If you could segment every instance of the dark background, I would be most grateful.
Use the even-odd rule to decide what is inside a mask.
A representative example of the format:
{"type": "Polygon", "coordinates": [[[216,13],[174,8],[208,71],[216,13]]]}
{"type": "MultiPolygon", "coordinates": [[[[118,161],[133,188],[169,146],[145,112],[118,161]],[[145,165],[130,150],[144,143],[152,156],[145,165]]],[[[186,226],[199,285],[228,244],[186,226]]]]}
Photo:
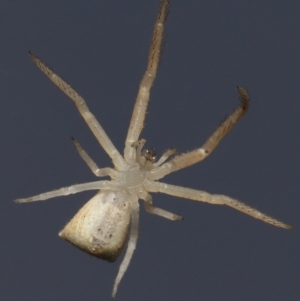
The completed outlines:
{"type": "MultiPolygon", "coordinates": [[[[173,1],[166,29],[167,39],[161,64],[151,97],[143,138],[147,139],[147,147],[155,147],[159,155],[169,147],[176,147],[180,153],[200,147],[228,112],[238,105],[237,84],[247,88],[251,96],[250,111],[226,138],[209,158],[200,164],[169,176],[163,181],[234,197],[279,219],[295,225],[295,230],[289,231],[273,227],[226,207],[209,205],[162,195],[154,195],[155,204],[185,217],[185,221],[176,223],[148,214],[141,208],[140,236],[135,254],[116,296],[120,300],[300,300],[299,184],[299,90],[300,70],[300,1],[210,1],[173,1]]],[[[0,122],[1,139],[0,268],[0,300],[110,300],[113,282],[123,256],[114,264],[92,258],[57,237],[58,232],[84,203],[94,195],[93,191],[33,204],[15,205],[12,200],[73,184],[96,180],[71,143],[70,136],[75,136],[100,167],[111,166],[110,161],[79,115],[73,103],[36,68],[27,55],[30,48],[82,95],[118,149],[122,150],[138,86],[146,65],[151,36],[159,1],[35,1],[2,1],[0,8],[1,19],[0,90],[1,99],[0,122]]]]}

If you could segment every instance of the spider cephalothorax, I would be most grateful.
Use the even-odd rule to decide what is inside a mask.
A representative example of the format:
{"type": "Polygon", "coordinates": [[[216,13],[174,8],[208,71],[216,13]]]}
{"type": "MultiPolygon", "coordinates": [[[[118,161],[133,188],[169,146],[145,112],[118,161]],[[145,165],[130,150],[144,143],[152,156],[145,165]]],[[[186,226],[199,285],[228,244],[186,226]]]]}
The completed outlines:
{"type": "Polygon", "coordinates": [[[292,227],[265,214],[235,199],[222,195],[214,195],[201,191],[184,187],[176,186],[158,181],[166,175],[194,164],[206,158],[216,147],[220,141],[234,126],[247,111],[249,102],[248,92],[241,87],[237,87],[242,102],[219,126],[202,146],[196,150],[170,157],[175,154],[175,150],[171,149],[165,152],[157,162],[154,149],[142,149],[145,143],[144,139],[138,140],[143,126],[151,88],[155,78],[161,55],[164,25],[168,12],[169,0],[161,0],[160,6],[151,43],[147,69],[142,79],[131,119],[125,144],[124,157],[117,150],[97,120],[89,110],[83,98],[69,85],[31,52],[30,56],[33,61],[49,78],[56,85],[73,100],[80,113],[103,148],[113,161],[114,168],[99,168],[73,137],[73,141],[81,157],[97,177],[109,176],[111,181],[104,180],[75,185],[44,193],[31,197],[16,200],[17,203],[23,203],[42,200],[75,193],[87,190],[98,190],[97,194],[85,204],[58,235],[84,251],[92,255],[110,261],[114,261],[122,250],[129,232],[129,227],[131,223],[127,249],[114,284],[112,296],[116,295],[118,286],[128,266],[135,248],[138,235],[139,209],[139,199],[144,201],[146,211],[155,214],[173,221],[182,220],[181,216],[153,206],[151,192],[159,192],[196,201],[207,202],[213,204],[226,205],[275,226],[291,230],[292,227]]]}

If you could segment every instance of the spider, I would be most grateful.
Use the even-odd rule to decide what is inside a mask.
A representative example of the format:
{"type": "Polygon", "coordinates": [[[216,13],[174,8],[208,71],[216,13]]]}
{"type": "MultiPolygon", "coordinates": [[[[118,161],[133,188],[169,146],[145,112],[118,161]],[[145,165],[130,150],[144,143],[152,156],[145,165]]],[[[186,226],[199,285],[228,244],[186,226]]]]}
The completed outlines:
{"type": "Polygon", "coordinates": [[[127,249],[113,286],[112,297],[115,297],[120,282],[130,262],[135,249],[138,236],[139,210],[139,199],[143,200],[147,212],[158,215],[172,221],[181,221],[182,217],[160,208],[153,206],[151,193],[157,192],[201,202],[205,202],[216,205],[226,205],[272,225],[286,229],[291,229],[291,226],[273,218],[235,199],[222,195],[213,195],[203,191],[173,185],[157,181],[171,173],[192,165],[201,161],[211,154],[221,140],[234,126],[248,110],[249,98],[247,91],[241,87],[237,87],[240,97],[241,103],[219,126],[201,147],[192,151],[178,155],[174,149],[168,149],[156,162],[156,155],[153,149],[142,149],[147,141],[139,138],[143,127],[151,88],[155,79],[162,52],[162,47],[164,26],[169,10],[169,0],[161,0],[160,6],[155,24],[149,53],[147,70],[142,78],[125,142],[124,158],[115,147],[99,123],[89,109],[84,99],[68,84],[56,74],[33,53],[29,52],[30,57],[40,70],[69,97],[73,100],[80,113],[102,147],[112,160],[114,167],[99,168],[76,140],[72,139],[79,154],[97,178],[109,176],[112,181],[104,180],[74,185],[34,196],[15,200],[16,203],[25,203],[44,200],[60,196],[69,195],[88,190],[98,190],[97,194],[83,206],[58,235],[80,249],[92,255],[112,262],[116,260],[123,248],[128,237],[127,249]]]}

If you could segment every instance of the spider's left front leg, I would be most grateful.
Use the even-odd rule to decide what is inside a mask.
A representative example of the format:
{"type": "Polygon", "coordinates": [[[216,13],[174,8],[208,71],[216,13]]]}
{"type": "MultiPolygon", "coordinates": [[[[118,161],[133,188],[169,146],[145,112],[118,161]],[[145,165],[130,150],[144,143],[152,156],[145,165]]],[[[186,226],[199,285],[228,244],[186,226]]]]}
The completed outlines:
{"type": "Polygon", "coordinates": [[[110,176],[113,179],[118,179],[119,175],[119,172],[111,168],[99,168],[95,162],[92,159],[81,146],[77,140],[73,137],[71,137],[72,141],[74,144],[78,152],[81,157],[86,163],[95,175],[98,177],[110,176]]]}
{"type": "Polygon", "coordinates": [[[211,204],[218,205],[226,205],[241,212],[251,216],[262,221],[270,224],[274,226],[279,227],[286,229],[292,229],[293,226],[284,223],[259,211],[235,199],[222,195],[216,195],[210,194],[206,192],[188,188],[168,184],[160,182],[152,181],[148,180],[144,187],[151,192],[156,192],[165,193],[172,196],[184,198],[196,201],[206,202],[211,204]]]}
{"type": "Polygon", "coordinates": [[[151,43],[147,69],[142,79],[139,89],[130,123],[126,140],[125,145],[124,156],[127,163],[131,163],[135,162],[136,156],[135,148],[131,146],[134,142],[138,141],[140,133],[141,133],[144,123],[147,106],[149,101],[150,91],[151,88],[155,79],[162,52],[162,46],[163,38],[164,24],[166,20],[168,12],[169,0],[161,0],[161,2],[157,18],[155,25],[151,43]]]}
{"type": "Polygon", "coordinates": [[[152,170],[150,177],[153,180],[157,180],[164,177],[166,175],[194,164],[204,159],[211,154],[216,147],[224,136],[229,132],[248,110],[249,102],[250,98],[246,90],[241,87],[237,87],[237,89],[240,94],[240,98],[241,102],[240,106],[235,109],[232,114],[227,117],[219,126],[215,131],[203,145],[199,148],[193,151],[176,156],[171,160],[164,164],[152,170]]]}

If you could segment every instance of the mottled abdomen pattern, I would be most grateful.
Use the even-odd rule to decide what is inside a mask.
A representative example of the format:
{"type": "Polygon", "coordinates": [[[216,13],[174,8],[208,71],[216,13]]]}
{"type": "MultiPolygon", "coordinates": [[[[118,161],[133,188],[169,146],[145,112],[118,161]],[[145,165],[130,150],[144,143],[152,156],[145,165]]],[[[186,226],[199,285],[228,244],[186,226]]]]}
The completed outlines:
{"type": "Polygon", "coordinates": [[[116,260],[123,248],[128,234],[128,230],[130,222],[130,204],[128,201],[127,193],[124,191],[110,191],[102,190],[97,193],[89,202],[85,204],[64,228],[59,234],[59,236],[80,249],[92,255],[112,262],[116,260]]]}

